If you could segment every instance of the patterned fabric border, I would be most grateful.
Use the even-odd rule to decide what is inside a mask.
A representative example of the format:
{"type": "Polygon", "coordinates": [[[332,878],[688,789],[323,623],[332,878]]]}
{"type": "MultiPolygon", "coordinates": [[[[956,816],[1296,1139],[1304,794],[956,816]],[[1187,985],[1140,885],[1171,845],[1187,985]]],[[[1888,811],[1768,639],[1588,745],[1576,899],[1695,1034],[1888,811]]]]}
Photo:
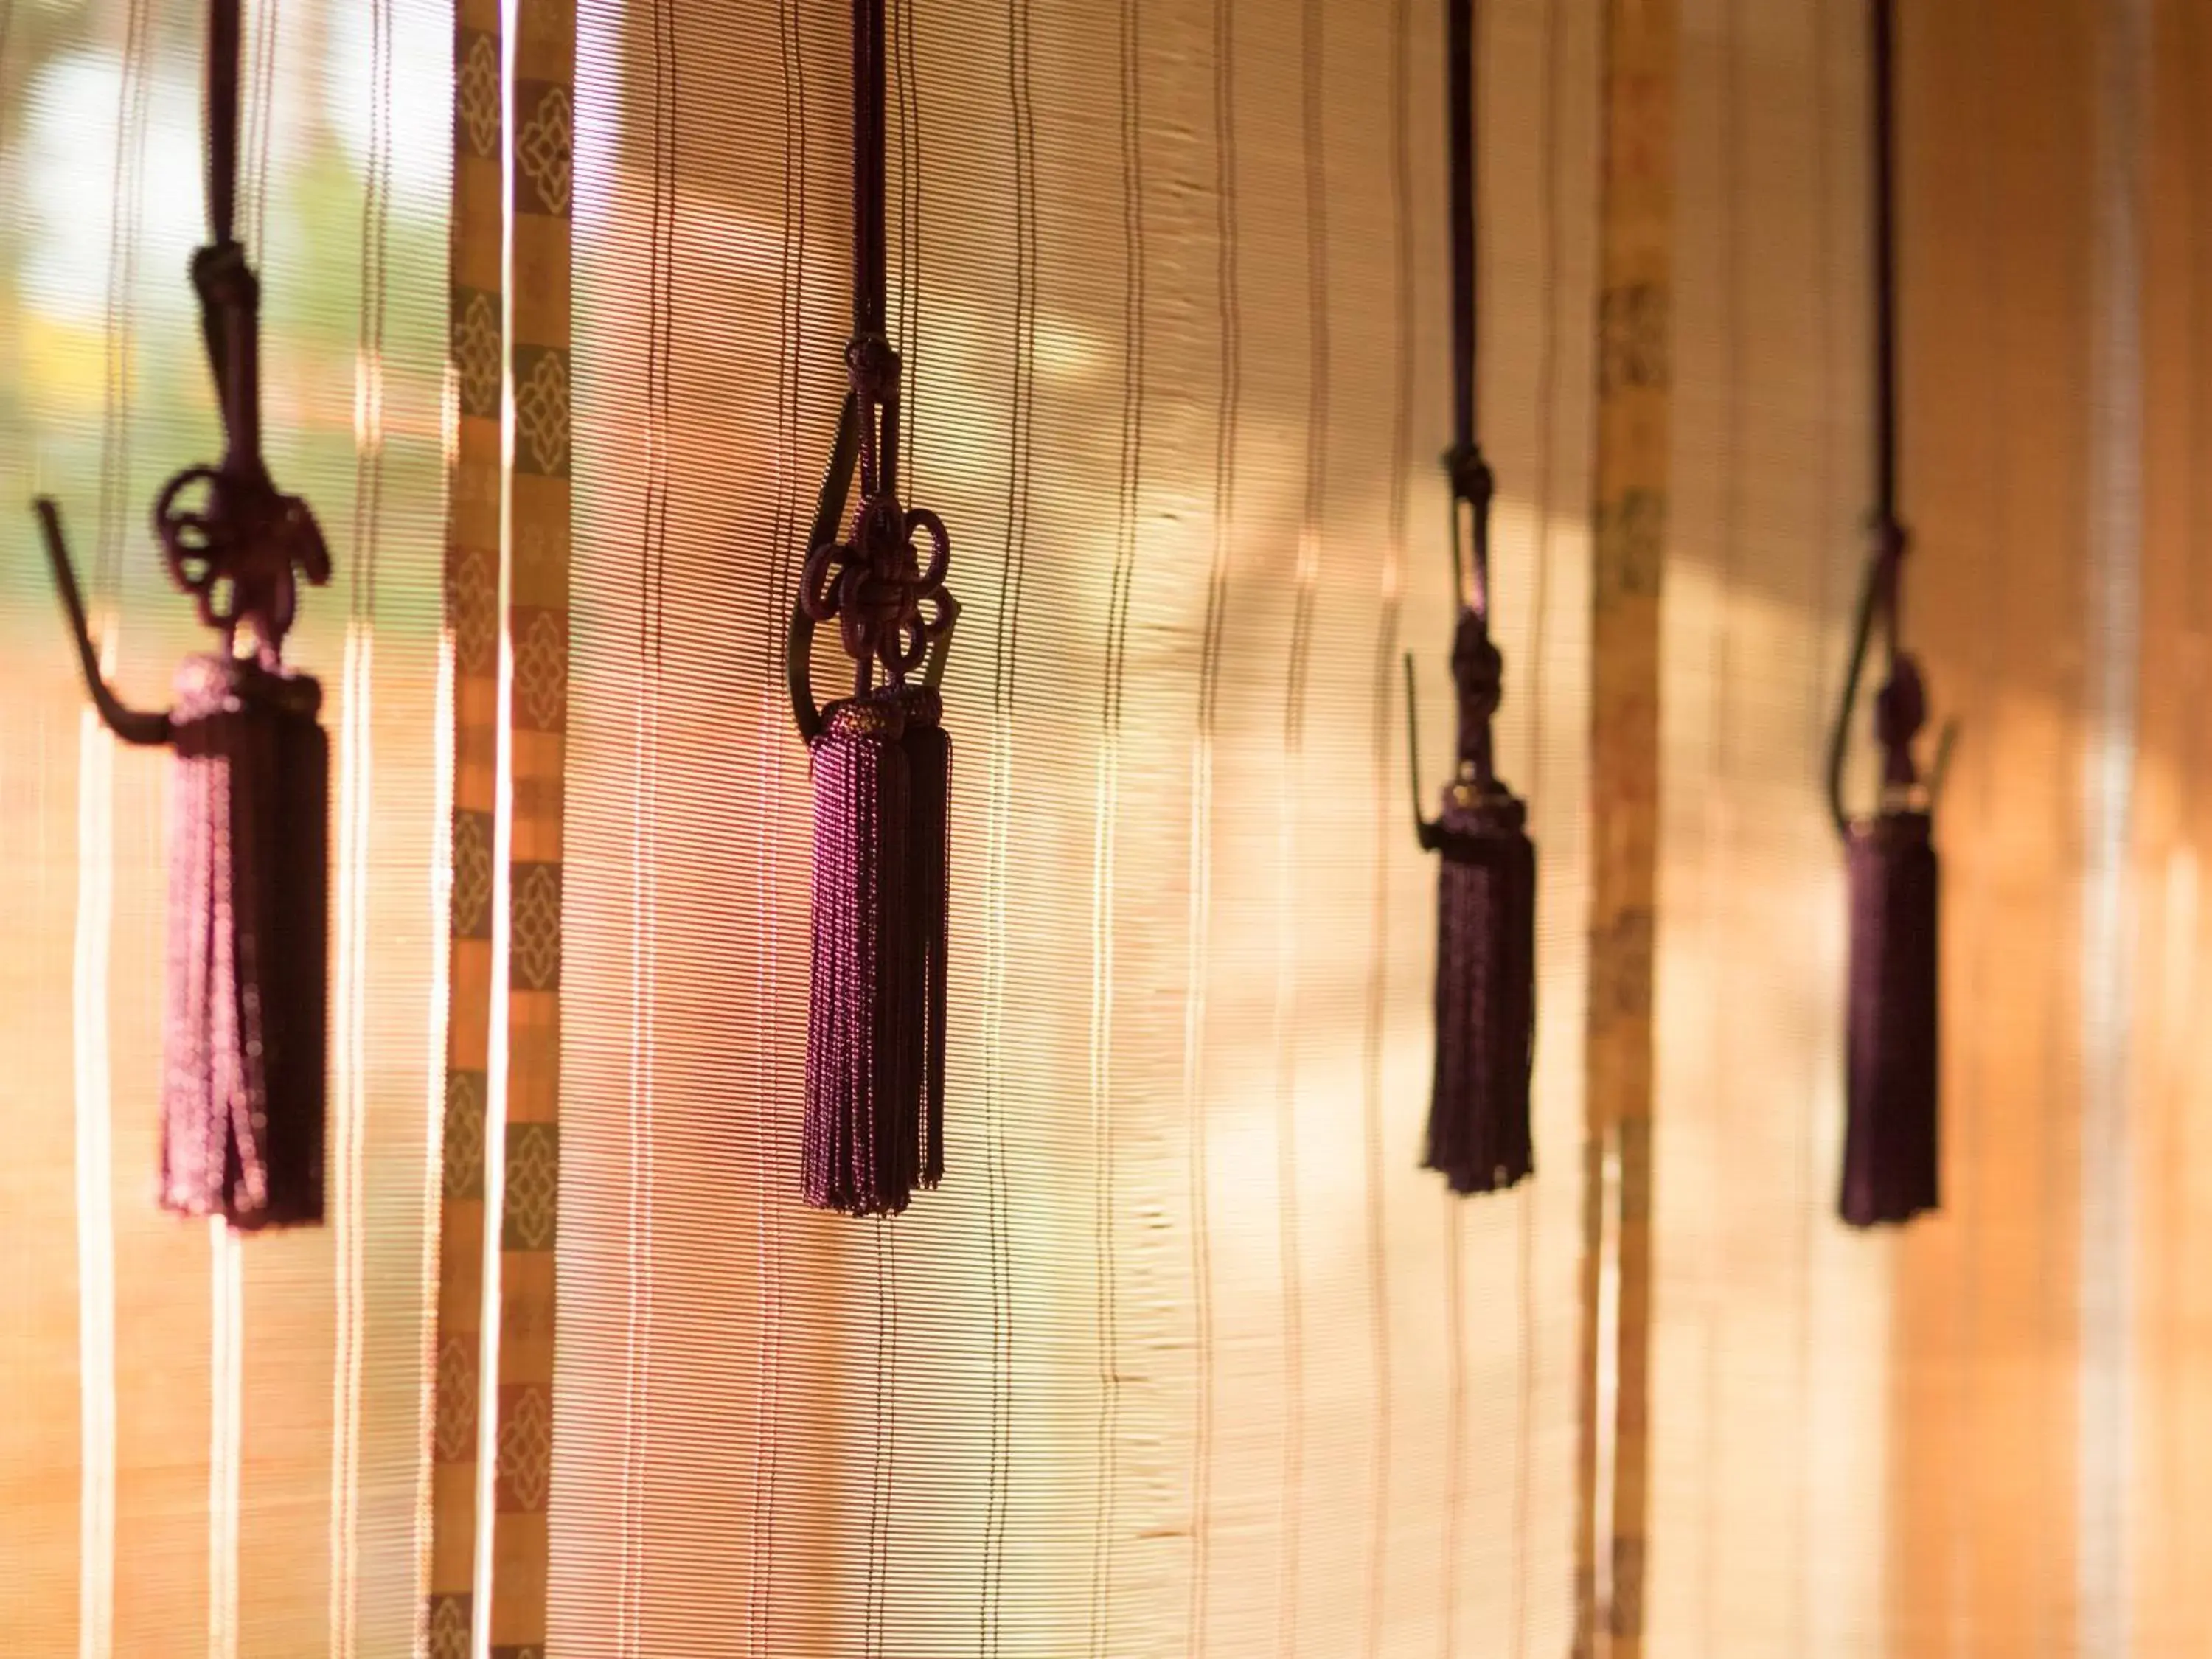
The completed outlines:
{"type": "Polygon", "coordinates": [[[461,0],[456,10],[449,353],[456,394],[445,567],[447,629],[454,661],[453,817],[450,826],[449,1007],[431,1438],[432,1502],[427,1641],[433,1659],[470,1653],[474,1612],[483,1343],[486,1121],[494,966],[494,830],[497,806],[500,563],[504,508],[501,468],[502,368],[501,51],[498,0],[461,0]]]}
{"type": "Polygon", "coordinates": [[[545,1648],[557,1210],[562,812],[568,662],[569,212],[573,173],[574,0],[523,0],[516,16],[509,87],[498,0],[461,0],[457,10],[450,350],[457,421],[446,564],[447,619],[456,672],[450,939],[451,986],[432,1437],[432,1547],[424,1639],[432,1656],[471,1652],[481,1620],[493,1655],[541,1655],[545,1648]],[[509,811],[507,951],[498,959],[495,827],[503,805],[509,811]],[[489,1604],[478,1602],[478,1497],[488,1457],[493,1505],[489,1604]],[[490,1098],[494,996],[507,998],[505,1098],[490,1098]],[[489,1307],[483,1269],[487,1229],[495,1226],[501,1254],[497,1306],[489,1307]],[[487,1212],[487,1157],[496,1152],[503,1198],[496,1218],[487,1212]],[[507,641],[512,689],[507,726],[500,724],[501,641],[507,641]],[[487,1316],[495,1322],[495,1376],[482,1376],[487,1316]],[[512,416],[514,470],[502,472],[502,422],[512,416]],[[499,799],[502,743],[513,799],[499,799]],[[511,145],[513,198],[504,193],[511,145]]]}
{"type": "Polygon", "coordinates": [[[1667,539],[1670,369],[1672,133],[1678,27],[1675,0],[1607,0],[1605,20],[1596,452],[1595,460],[1591,763],[1594,859],[1588,1019],[1583,1362],[1577,1544],[1576,1659],[1640,1659],[1647,1492],[1654,925],[1658,822],[1660,610],[1667,539]],[[1619,1287],[1613,1328],[1601,1330],[1596,1315],[1608,1243],[1619,1287]],[[1600,1492],[1600,1444],[1610,1445],[1610,1491],[1600,1492]],[[1599,1422],[1600,1404],[1610,1393],[1611,1421],[1599,1422]]]}
{"type": "Polygon", "coordinates": [[[510,945],[504,994],[508,1010],[495,1419],[489,1644],[493,1655],[541,1656],[546,1651],[558,1209],[563,819],[569,637],[570,488],[570,222],[574,159],[574,0],[520,0],[514,48],[509,367],[515,428],[508,495],[510,566],[507,629],[512,679],[507,738],[513,777],[510,945]]]}

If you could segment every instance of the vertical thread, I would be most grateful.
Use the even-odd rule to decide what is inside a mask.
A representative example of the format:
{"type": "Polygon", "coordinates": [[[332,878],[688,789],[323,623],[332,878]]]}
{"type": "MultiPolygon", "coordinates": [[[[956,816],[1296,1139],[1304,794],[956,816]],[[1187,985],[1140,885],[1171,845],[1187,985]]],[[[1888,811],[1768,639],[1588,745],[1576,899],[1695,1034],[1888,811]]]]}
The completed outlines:
{"type": "Polygon", "coordinates": [[[1389,30],[1389,121],[1394,319],[1393,398],[1385,509],[1387,526],[1377,588],[1379,599],[1370,694],[1370,768],[1369,786],[1375,830],[1373,879],[1361,1070],[1362,1196],[1368,1359],[1376,1393],[1372,1427],[1374,1476],[1363,1571],[1361,1624],[1364,1650],[1370,1656],[1380,1650],[1385,1595],[1391,1464],[1395,1446],[1383,1146],[1383,1059],[1389,1014],[1391,858],[1402,834],[1395,811],[1395,679],[1398,669],[1401,577],[1407,546],[1412,431],[1414,416],[1415,263],[1412,190],[1410,73],[1413,46],[1410,0],[1394,0],[1389,30]]]}
{"type": "MultiPolygon", "coordinates": [[[[1744,855],[1729,781],[1735,777],[1733,710],[1734,665],[1746,473],[1743,445],[1745,357],[1742,319],[1751,285],[1746,270],[1742,217],[1747,191],[1744,156],[1746,21],[1740,0],[1717,0],[1718,95],[1715,132],[1721,306],[1716,540],[1719,558],[1709,639],[1699,652],[1712,660],[1705,788],[1698,831],[1703,851],[1698,908],[1705,933],[1715,1010],[1732,1007],[1735,963],[1729,951],[1712,945],[1736,938],[1733,881],[1744,855]]],[[[1703,1319],[1702,1466],[1712,1472],[1699,1493],[1698,1601],[1701,1650],[1710,1654],[1727,1634],[1715,1624],[1723,1571],[1718,1518],[1731,1438],[1724,1424],[1725,1304],[1716,1302],[1703,1319]]],[[[1711,1102],[1717,1146],[1738,1146],[1736,1079],[1729,1056],[1734,1030],[1725,1016],[1709,1018],[1703,1091],[1711,1102]]],[[[1706,1282],[1717,1286],[1727,1284],[1728,1229],[1709,1225],[1706,1282]]]]}
{"type": "MultiPolygon", "coordinates": [[[[349,605],[337,811],[337,1073],[329,1153],[331,1166],[336,1322],[328,1638],[331,1655],[350,1659],[357,1641],[360,1478],[365,1276],[362,1194],[366,1174],[368,902],[375,771],[372,741],[378,560],[383,484],[385,301],[392,182],[392,21],[390,0],[373,0],[369,9],[369,135],[360,232],[362,289],[356,366],[356,486],[351,558],[348,562],[349,605]]],[[[254,155],[253,221],[261,223],[269,191],[268,166],[276,9],[272,3],[258,13],[260,70],[253,100],[261,124],[254,155]]]]}
{"type": "MultiPolygon", "coordinates": [[[[113,1649],[117,1450],[116,1301],[108,981],[113,907],[114,742],[89,708],[80,714],[77,805],[77,878],[72,990],[80,1419],[79,1659],[111,1659],[113,1649]]],[[[112,623],[105,629],[102,672],[112,672],[118,640],[112,623]]]]}
{"type": "Polygon", "coordinates": [[[1186,1651],[1195,1659],[1206,1652],[1208,1634],[1213,1441],[1212,1288],[1206,1060],[1210,969],[1213,758],[1223,635],[1233,569],[1237,421],[1241,362],[1237,250],[1235,0],[1213,0],[1212,37],[1219,362],[1216,412],[1212,543],[1200,653],[1196,724],[1191,753],[1191,798],[1182,1091],[1188,1137],[1194,1355],[1193,1441],[1190,1496],[1191,1565],[1186,1618],[1186,1651]]]}
{"type": "Polygon", "coordinates": [[[1093,1219],[1098,1246],[1094,1272],[1099,1401],[1095,1429],[1097,1490],[1093,1509],[1089,1659],[1110,1659],[1115,1575],[1121,1408],[1117,1174],[1114,1089],[1120,768],[1123,684],[1131,595],[1134,580],[1141,501],[1146,315],[1145,195],[1142,144],[1141,0],[1121,0],[1117,34],[1118,103],[1123,226],[1122,360],[1114,561],[1109,582],[1100,691],[1101,734],[1095,790],[1089,1079],[1096,1180],[1093,1219]]]}
{"type": "Polygon", "coordinates": [[[2131,1652],[2130,1494],[2133,1438],[2133,1128],[2131,1111],[2135,922],[2131,873],[2144,496],[2144,430],[2142,196],[2147,148],[2142,122],[2151,98],[2152,0],[2118,0],[2098,9],[2094,184],[2086,595],[2089,658],[2083,783],[2086,857],[2080,978],[2082,1028],[2081,1289],[2075,1649],[2085,1655],[2131,1652]]]}
{"type": "MultiPolygon", "coordinates": [[[[761,1376],[754,1425],[747,1643],[748,1659],[775,1656],[775,1565],[780,1495],[787,1206],[793,1183],[788,1177],[777,1102],[784,1086],[775,1065],[775,1036],[769,1014],[780,1002],[777,950],[771,942],[762,948],[756,984],[754,1165],[755,1172],[757,1310],[761,1328],[761,1376]]],[[[779,246],[778,436],[772,592],[780,608],[789,604],[805,548],[799,546],[799,450],[819,442],[804,415],[803,369],[810,343],[803,300],[807,276],[810,143],[802,9],[799,0],[779,0],[778,28],[784,144],[782,222],[779,246]]],[[[782,809],[789,747],[786,709],[774,690],[780,672],[763,687],[756,729],[769,764],[761,767],[755,809],[763,823],[782,809]]],[[[754,867],[759,889],[756,915],[761,939],[774,942],[782,927],[781,872],[767,837],[762,836],[754,867]]],[[[769,643],[771,665],[780,670],[781,635],[769,643]]]]}
{"type": "Polygon", "coordinates": [[[1006,1138],[1006,1019],[1012,932],[1008,901],[1014,839],[1014,788],[1018,738],[1019,648],[1028,552],[1037,295],[1035,116],[1030,82],[1031,18],[1029,0],[1007,0],[1005,64],[1012,143],[1014,257],[1003,567],[994,629],[993,729],[986,866],[988,930],[985,978],[982,1124],[993,1315],[989,1423],[990,1444],[977,1615],[979,1652],[995,1656],[1002,1635],[1001,1593],[1012,1492],[1013,1445],[1012,1406],[1016,1312],[1010,1237],[1011,1210],[1006,1138]]]}
{"type": "Polygon", "coordinates": [[[1300,114],[1305,216],[1307,377],[1303,489],[1283,715],[1283,786],[1278,793],[1277,968],[1272,1022],[1276,1064],[1277,1212],[1285,1396],[1282,1439],[1276,1603],[1278,1651],[1297,1653],[1300,1597],[1305,1421],[1304,1304],[1297,1121],[1300,1030],[1300,804],[1310,663],[1322,552],[1328,471],[1330,385],[1330,303],[1325,110],[1326,44],[1322,0],[1303,0],[1300,18],[1300,114]]]}
{"type": "MultiPolygon", "coordinates": [[[[117,1474],[116,1300],[109,995],[114,890],[114,743],[89,709],[80,715],[76,898],[72,971],[80,1389],[79,1659],[111,1659],[114,1639],[117,1474]]],[[[112,674],[121,649],[115,602],[121,586],[121,543],[128,514],[131,389],[135,374],[137,249],[144,144],[149,19],[145,0],[131,0],[125,13],[105,299],[104,370],[98,533],[91,580],[92,606],[101,624],[101,672],[112,674]]]]}
{"type": "Polygon", "coordinates": [[[208,1659],[239,1659],[239,1553],[241,1461],[240,1441],[244,1313],[240,1240],[220,1215],[208,1219],[210,1289],[208,1590],[208,1659]]]}

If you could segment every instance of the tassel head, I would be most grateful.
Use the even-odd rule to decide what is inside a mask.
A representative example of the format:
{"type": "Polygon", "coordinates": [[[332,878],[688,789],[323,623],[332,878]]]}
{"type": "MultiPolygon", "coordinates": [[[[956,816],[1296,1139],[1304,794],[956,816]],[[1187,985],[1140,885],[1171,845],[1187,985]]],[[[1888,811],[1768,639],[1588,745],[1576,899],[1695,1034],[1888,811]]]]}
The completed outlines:
{"type": "Polygon", "coordinates": [[[196,1216],[220,1216],[240,1229],[319,1222],[324,1210],[326,1026],[328,744],[318,720],[321,694],[316,680],[224,655],[189,658],[179,672],[172,726],[173,748],[161,1199],[166,1208],[196,1216]]]}
{"type": "Polygon", "coordinates": [[[1846,1125],[1840,1200],[1841,1218],[1856,1227],[1901,1222],[1938,1206],[1939,866],[1925,811],[1892,809],[1850,824],[1845,836],[1850,923],[1846,1050],[1846,1125]]]}

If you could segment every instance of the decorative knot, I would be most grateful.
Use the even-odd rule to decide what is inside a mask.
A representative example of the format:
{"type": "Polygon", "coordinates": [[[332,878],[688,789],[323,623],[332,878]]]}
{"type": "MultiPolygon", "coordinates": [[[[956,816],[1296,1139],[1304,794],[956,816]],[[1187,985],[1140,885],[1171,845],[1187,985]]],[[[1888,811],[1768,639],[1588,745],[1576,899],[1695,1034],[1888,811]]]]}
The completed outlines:
{"type": "Polygon", "coordinates": [[[313,514],[303,499],[277,490],[259,463],[228,458],[220,466],[195,466],[173,476],[156,499],[152,518],[171,577],[192,599],[201,623],[234,639],[240,623],[250,623],[263,665],[274,669],[295,613],[297,578],[320,586],[331,574],[329,553],[313,514]]]}
{"type": "Polygon", "coordinates": [[[855,515],[849,540],[810,549],[803,572],[801,601],[807,615],[817,623],[836,618],[844,650],[859,665],[879,661],[894,684],[921,665],[929,645],[951,625],[951,613],[944,584],[950,557],[949,537],[939,516],[925,509],[907,509],[886,490],[864,501],[855,515]],[[915,540],[917,532],[927,537],[932,550],[926,567],[921,561],[915,540]]]}
{"type": "Polygon", "coordinates": [[[852,387],[863,407],[877,407],[890,400],[898,391],[902,369],[900,356],[883,334],[872,332],[854,337],[845,348],[845,360],[852,387]]]}
{"type": "Polygon", "coordinates": [[[1494,475],[1479,447],[1472,444],[1453,446],[1443,457],[1455,500],[1468,501],[1485,510],[1490,505],[1495,489],[1494,475]]]}
{"type": "Polygon", "coordinates": [[[1463,610],[1455,631],[1452,653],[1452,666],[1462,723],[1472,717],[1487,725],[1502,701],[1503,657],[1487,634],[1486,627],[1473,610],[1463,610]]]}
{"type": "Polygon", "coordinates": [[[224,240],[197,249],[191,260],[191,276],[206,314],[222,314],[227,320],[242,312],[251,314],[258,310],[258,282],[247,260],[243,246],[235,240],[224,240]]]}
{"type": "Polygon", "coordinates": [[[1917,781],[1911,746],[1926,721],[1925,689],[1916,660],[1902,652],[1894,659],[1889,677],[1875,697],[1875,719],[1877,738],[1884,754],[1885,783],[1893,787],[1909,788],[1917,781]]]}

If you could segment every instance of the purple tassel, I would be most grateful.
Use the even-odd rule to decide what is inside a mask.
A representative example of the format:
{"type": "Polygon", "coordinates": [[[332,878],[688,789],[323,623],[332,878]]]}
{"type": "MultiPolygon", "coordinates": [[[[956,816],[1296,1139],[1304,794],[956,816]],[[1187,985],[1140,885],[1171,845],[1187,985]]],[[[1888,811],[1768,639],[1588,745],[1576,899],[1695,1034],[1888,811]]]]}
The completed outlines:
{"type": "Polygon", "coordinates": [[[1456,1193],[1473,1194],[1509,1188],[1533,1172],[1530,1097],[1534,1037],[1535,857],[1525,829],[1526,808],[1493,775],[1490,725],[1499,700],[1503,663],[1479,616],[1463,611],[1454,643],[1454,672],[1459,696],[1460,774],[1445,793],[1441,817],[1422,827],[1423,843],[1441,854],[1433,1086],[1425,1166],[1440,1171],[1456,1193]]]}
{"type": "Polygon", "coordinates": [[[1533,1172],[1530,1086],[1533,1063],[1535,861],[1522,801],[1504,793],[1463,805],[1449,800],[1437,829],[1440,863],[1434,1084],[1425,1167],[1443,1172],[1454,1192],[1469,1194],[1509,1188],[1533,1172]]]}
{"type": "Polygon", "coordinates": [[[1843,1220],[1858,1227],[1904,1221],[1938,1206],[1938,860],[1931,842],[1931,820],[1925,811],[1893,810],[1850,826],[1846,844],[1851,926],[1849,969],[1846,1128],[1840,1207],[1843,1220]]]}
{"type": "Polygon", "coordinates": [[[218,1215],[240,1229],[320,1222],[324,1208],[328,743],[317,721],[321,694],[316,680],[225,656],[200,656],[182,665],[171,725],[174,752],[161,1201],[167,1208],[196,1216],[218,1215]]]}
{"type": "Polygon", "coordinates": [[[910,789],[901,708],[890,698],[873,696],[834,704],[811,746],[815,795],[811,977],[802,1176],[804,1200],[812,1206],[856,1215],[895,1214],[903,1210],[921,1177],[920,1079],[922,1067],[921,1033],[913,1014],[917,963],[907,935],[910,789]]]}
{"type": "Polygon", "coordinates": [[[929,685],[907,685],[897,692],[906,723],[902,744],[908,776],[908,919],[903,930],[911,954],[911,984],[922,1000],[919,1024],[922,1036],[919,1085],[923,1123],[920,1186],[934,1188],[944,1176],[943,1125],[945,1056],[949,890],[949,795],[952,744],[942,724],[942,701],[938,690],[929,685]]]}

